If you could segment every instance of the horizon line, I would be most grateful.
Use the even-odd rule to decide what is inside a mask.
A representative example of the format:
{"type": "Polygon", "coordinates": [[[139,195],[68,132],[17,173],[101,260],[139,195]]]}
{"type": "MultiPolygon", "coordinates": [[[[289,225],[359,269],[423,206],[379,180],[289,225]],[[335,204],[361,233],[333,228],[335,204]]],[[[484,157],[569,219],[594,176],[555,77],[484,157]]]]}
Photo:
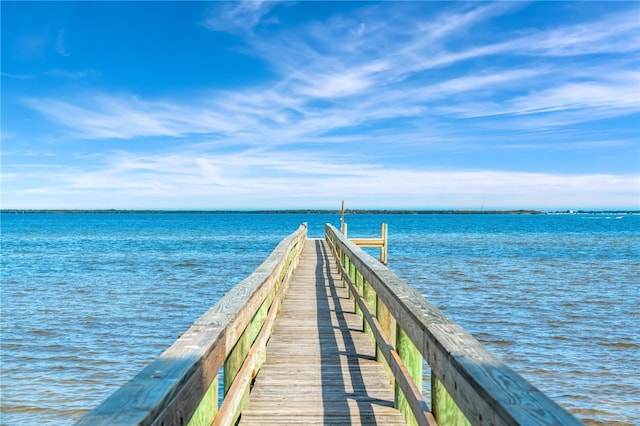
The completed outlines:
{"type": "MultiPolygon", "coordinates": [[[[334,214],[341,214],[341,209],[300,208],[284,209],[169,209],[146,209],[142,208],[128,209],[117,208],[95,209],[72,208],[68,209],[32,208],[25,209],[17,208],[2,208],[0,213],[176,213],[205,214],[209,213],[218,214],[334,214]]],[[[537,209],[407,209],[401,208],[397,209],[381,208],[344,209],[344,214],[539,214],[554,213],[577,214],[615,213],[640,214],[640,209],[545,209],[541,210],[537,209]]]]}

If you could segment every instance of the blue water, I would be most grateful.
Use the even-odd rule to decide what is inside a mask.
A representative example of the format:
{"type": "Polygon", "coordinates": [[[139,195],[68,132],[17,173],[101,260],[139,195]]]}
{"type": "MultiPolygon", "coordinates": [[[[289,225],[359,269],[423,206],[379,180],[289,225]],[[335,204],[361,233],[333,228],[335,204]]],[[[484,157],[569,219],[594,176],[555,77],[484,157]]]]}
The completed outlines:
{"type": "MultiPolygon", "coordinates": [[[[0,424],[7,425],[73,423],[155,358],[228,290],[254,270],[282,238],[295,230],[301,222],[309,222],[311,237],[322,237],[325,222],[339,226],[339,215],[307,214],[212,214],[144,213],[20,214],[2,213],[0,424]]],[[[640,424],[640,215],[347,215],[350,236],[376,236],[382,221],[389,224],[389,266],[519,373],[587,424],[640,424]]]]}

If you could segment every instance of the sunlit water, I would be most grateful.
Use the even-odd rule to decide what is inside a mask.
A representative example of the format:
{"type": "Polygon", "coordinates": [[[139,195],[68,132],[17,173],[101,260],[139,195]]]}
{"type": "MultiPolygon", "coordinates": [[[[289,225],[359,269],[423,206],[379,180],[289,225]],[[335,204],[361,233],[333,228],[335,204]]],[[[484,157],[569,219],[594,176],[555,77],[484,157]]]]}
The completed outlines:
{"type": "MultiPolygon", "coordinates": [[[[230,288],[253,271],[282,239],[304,221],[309,223],[311,237],[321,237],[326,221],[339,226],[338,215],[268,214],[2,214],[1,425],[72,424],[155,358],[230,288]]],[[[347,215],[350,236],[376,236],[381,222],[389,223],[389,266],[520,374],[588,424],[640,424],[640,216],[630,215],[347,215]]]]}

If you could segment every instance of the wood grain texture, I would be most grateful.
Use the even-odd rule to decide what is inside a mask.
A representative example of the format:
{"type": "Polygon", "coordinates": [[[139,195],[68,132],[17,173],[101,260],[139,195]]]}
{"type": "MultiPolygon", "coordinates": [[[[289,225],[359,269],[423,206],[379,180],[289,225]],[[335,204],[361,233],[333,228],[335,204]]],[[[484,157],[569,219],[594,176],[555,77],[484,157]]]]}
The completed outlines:
{"type": "Polygon", "coordinates": [[[375,351],[368,337],[362,330],[362,321],[354,312],[354,306],[341,282],[334,263],[323,240],[308,240],[275,324],[275,329],[267,346],[267,359],[257,377],[249,399],[249,406],[244,410],[240,419],[240,425],[271,424],[372,424],[405,425],[402,416],[393,407],[393,393],[381,364],[375,361],[375,351]]]}
{"type": "Polygon", "coordinates": [[[472,424],[485,425],[579,425],[579,421],[486,350],[480,343],[386,267],[345,238],[331,224],[325,226],[327,240],[336,245],[336,251],[359,271],[373,288],[384,305],[430,366],[436,377],[472,424]]]}

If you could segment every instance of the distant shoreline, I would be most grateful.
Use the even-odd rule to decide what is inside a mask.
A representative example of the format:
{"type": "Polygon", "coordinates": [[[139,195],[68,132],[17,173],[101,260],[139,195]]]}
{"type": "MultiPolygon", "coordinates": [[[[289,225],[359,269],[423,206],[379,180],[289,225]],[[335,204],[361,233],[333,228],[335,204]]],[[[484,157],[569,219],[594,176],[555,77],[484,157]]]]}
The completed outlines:
{"type": "MultiPolygon", "coordinates": [[[[81,214],[85,213],[102,214],[341,214],[341,210],[321,209],[308,209],[250,210],[195,210],[131,209],[0,209],[0,213],[40,213],[63,214],[81,214]]],[[[523,209],[513,210],[482,210],[448,209],[422,210],[417,209],[346,209],[344,214],[481,214],[526,215],[553,214],[640,214],[640,210],[563,210],[547,211],[523,209]]]]}

